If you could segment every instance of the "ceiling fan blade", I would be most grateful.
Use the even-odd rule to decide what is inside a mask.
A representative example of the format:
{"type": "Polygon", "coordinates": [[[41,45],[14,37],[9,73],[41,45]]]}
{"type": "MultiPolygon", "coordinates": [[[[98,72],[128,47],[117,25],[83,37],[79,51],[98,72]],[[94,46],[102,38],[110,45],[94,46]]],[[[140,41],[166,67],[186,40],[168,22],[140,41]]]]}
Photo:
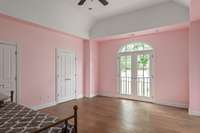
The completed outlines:
{"type": "Polygon", "coordinates": [[[81,6],[87,1],[85,0],[79,0],[81,1],[77,4],[80,6],[81,6]]]}
{"type": "Polygon", "coordinates": [[[105,6],[109,4],[107,0],[98,0],[105,6]]]}

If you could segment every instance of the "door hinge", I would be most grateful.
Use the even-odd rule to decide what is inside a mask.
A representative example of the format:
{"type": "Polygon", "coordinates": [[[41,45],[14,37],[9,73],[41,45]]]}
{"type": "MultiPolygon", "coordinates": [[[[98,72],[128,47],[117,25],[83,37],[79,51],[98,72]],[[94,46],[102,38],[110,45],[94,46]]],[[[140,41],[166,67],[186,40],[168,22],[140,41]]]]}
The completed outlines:
{"type": "Polygon", "coordinates": [[[17,55],[17,51],[15,51],[15,55],[17,55]]]}
{"type": "Polygon", "coordinates": [[[15,80],[17,80],[17,76],[15,76],[15,80]]]}

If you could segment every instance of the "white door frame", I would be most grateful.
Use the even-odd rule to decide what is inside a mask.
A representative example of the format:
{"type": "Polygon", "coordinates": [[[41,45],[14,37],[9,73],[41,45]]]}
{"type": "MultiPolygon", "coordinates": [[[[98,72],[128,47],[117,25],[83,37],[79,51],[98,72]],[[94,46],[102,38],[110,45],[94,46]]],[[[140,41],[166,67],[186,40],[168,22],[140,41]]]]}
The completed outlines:
{"type": "Polygon", "coordinates": [[[17,92],[16,97],[16,102],[19,104],[21,104],[21,69],[20,71],[21,65],[21,50],[20,52],[21,48],[21,44],[20,46],[18,43],[3,41],[0,41],[0,44],[4,45],[8,45],[16,47],[16,94],[17,92]]]}
{"type": "MultiPolygon", "coordinates": [[[[118,81],[117,87],[118,85],[118,89],[117,93],[118,91],[117,97],[125,98],[130,99],[141,101],[152,102],[154,102],[155,91],[154,86],[154,51],[152,50],[147,50],[143,51],[138,51],[132,52],[118,53],[117,67],[118,73],[118,79],[117,83],[118,81]],[[121,95],[119,94],[120,90],[120,60],[119,60],[121,56],[127,56],[129,55],[135,57],[134,55],[138,55],[139,54],[149,54],[153,56],[151,62],[150,67],[151,65],[151,72],[153,77],[151,83],[152,81],[151,86],[151,97],[149,98],[145,97],[141,97],[132,95],[128,96],[129,95],[121,95]]],[[[137,90],[132,90],[132,93],[136,93],[136,91],[137,90]]],[[[134,67],[133,63],[134,63],[132,58],[132,66],[134,67]]],[[[132,71],[132,75],[135,76],[135,73],[134,75],[132,71]]],[[[133,82],[131,86],[134,85],[133,82]]],[[[131,68],[134,69],[136,68],[131,68]]],[[[131,88],[133,89],[133,87],[131,88]]]]}
{"type": "Polygon", "coordinates": [[[55,67],[55,74],[56,76],[55,80],[56,78],[55,85],[55,104],[59,104],[60,103],[57,99],[58,84],[58,60],[59,52],[62,51],[66,51],[66,52],[75,54],[75,99],[77,99],[77,75],[76,77],[77,73],[77,64],[76,55],[74,51],[69,51],[65,49],[61,48],[56,48],[55,54],[56,52],[55,57],[55,64],[56,62],[55,67]]]}

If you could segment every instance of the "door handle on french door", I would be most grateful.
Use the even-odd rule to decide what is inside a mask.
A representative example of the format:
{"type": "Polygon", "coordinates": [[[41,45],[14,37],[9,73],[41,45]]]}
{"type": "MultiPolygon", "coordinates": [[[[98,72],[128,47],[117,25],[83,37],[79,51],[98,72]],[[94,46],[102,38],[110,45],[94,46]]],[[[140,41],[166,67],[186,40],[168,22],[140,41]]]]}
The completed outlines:
{"type": "Polygon", "coordinates": [[[70,78],[66,78],[65,80],[72,80],[70,78]]]}

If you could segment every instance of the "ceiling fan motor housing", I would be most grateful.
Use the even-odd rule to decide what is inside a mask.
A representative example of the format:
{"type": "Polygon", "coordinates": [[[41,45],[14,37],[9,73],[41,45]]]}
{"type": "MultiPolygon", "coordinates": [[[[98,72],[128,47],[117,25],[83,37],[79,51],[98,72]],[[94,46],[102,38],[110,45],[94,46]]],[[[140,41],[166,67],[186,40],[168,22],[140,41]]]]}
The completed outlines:
{"type": "MultiPolygon", "coordinates": [[[[109,4],[107,0],[97,0],[105,6],[109,4]]],[[[83,4],[87,1],[85,0],[79,0],[81,1],[77,4],[80,6],[85,5],[83,4]]],[[[93,1],[94,0],[92,0],[92,1],[93,1]]]]}

